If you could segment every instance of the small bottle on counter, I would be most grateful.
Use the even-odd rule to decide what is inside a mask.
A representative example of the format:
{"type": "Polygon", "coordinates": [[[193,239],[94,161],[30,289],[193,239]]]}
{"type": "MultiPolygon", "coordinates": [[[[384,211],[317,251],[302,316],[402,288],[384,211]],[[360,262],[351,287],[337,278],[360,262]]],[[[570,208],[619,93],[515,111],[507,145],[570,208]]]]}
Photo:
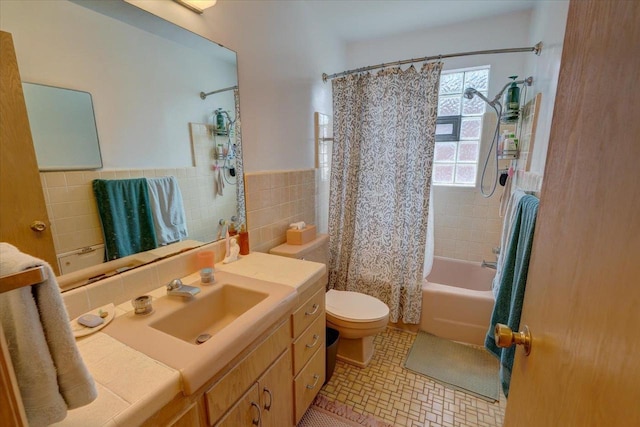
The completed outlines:
{"type": "Polygon", "coordinates": [[[250,251],[249,246],[249,239],[248,232],[246,229],[245,224],[241,224],[240,231],[238,235],[238,241],[240,249],[240,255],[248,255],[250,251]]]}
{"type": "Polygon", "coordinates": [[[229,225],[228,232],[229,232],[229,236],[234,236],[238,234],[237,229],[236,231],[235,225],[232,221],[229,225]]]}
{"type": "Polygon", "coordinates": [[[206,284],[210,284],[214,282],[215,281],[214,276],[213,269],[211,268],[204,268],[200,270],[201,282],[201,283],[206,284]]]}

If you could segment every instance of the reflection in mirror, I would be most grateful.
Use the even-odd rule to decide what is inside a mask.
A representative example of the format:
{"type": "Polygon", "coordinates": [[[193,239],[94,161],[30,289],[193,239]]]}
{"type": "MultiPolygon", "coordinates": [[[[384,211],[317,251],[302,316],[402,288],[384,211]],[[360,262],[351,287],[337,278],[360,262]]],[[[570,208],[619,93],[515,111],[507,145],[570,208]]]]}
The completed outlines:
{"type": "MultiPolygon", "coordinates": [[[[95,2],[58,1],[54,2],[0,2],[0,27],[13,35],[21,76],[24,81],[88,92],[92,95],[103,166],[100,170],[73,170],[42,172],[41,177],[54,237],[55,249],[62,272],[73,279],[73,286],[123,271],[217,239],[234,217],[238,226],[245,221],[239,111],[237,89],[220,92],[202,99],[199,94],[237,86],[236,56],[234,52],[150,14],[124,1],[95,2]],[[93,190],[93,180],[156,179],[174,177],[181,191],[187,233],[179,242],[158,247],[153,250],[120,258],[98,267],[93,265],[104,260],[105,242],[93,190]]],[[[59,283],[67,283],[63,276],[59,283]]]]}
{"type": "Polygon", "coordinates": [[[22,86],[39,170],[70,170],[97,169],[102,167],[102,163],[91,95],[86,92],[24,82],[22,86]]]}

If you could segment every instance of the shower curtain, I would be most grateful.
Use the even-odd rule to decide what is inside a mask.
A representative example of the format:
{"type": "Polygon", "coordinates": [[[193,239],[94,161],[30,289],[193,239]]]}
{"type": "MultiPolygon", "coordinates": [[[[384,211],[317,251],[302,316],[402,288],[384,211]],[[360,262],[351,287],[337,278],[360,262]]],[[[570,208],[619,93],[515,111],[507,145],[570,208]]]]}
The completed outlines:
{"type": "Polygon", "coordinates": [[[329,288],[360,292],[376,297],[389,305],[391,322],[419,323],[423,273],[437,110],[439,79],[443,63],[427,63],[418,71],[412,66],[404,71],[398,68],[384,70],[376,74],[350,75],[333,81],[334,138],[330,187],[329,226],[329,288]]]}

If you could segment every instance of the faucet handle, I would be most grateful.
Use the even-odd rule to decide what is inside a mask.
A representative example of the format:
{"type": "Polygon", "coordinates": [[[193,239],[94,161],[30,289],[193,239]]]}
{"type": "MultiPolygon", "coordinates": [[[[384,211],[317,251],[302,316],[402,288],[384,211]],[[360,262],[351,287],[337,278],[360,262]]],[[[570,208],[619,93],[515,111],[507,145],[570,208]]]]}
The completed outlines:
{"type": "Polygon", "coordinates": [[[166,287],[168,291],[180,289],[183,285],[182,281],[179,279],[175,279],[171,281],[166,287]]]}

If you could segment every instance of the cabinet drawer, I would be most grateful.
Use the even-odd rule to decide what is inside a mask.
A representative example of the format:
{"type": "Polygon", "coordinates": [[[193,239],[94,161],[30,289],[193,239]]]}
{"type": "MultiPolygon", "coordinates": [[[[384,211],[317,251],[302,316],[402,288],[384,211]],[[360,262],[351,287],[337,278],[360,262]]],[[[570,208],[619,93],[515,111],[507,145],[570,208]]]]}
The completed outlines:
{"type": "Polygon", "coordinates": [[[293,324],[293,337],[296,338],[314,321],[320,317],[324,313],[325,305],[325,293],[324,289],[320,289],[310,298],[297,309],[292,316],[293,324]]]}
{"type": "Polygon", "coordinates": [[[326,330],[325,316],[323,312],[311,325],[308,329],[303,332],[300,337],[294,341],[293,346],[294,357],[293,368],[294,376],[298,373],[314,354],[319,349],[324,350],[325,346],[326,330]]]}
{"type": "Polygon", "coordinates": [[[317,351],[307,365],[303,368],[294,381],[295,405],[295,418],[296,424],[298,423],[310,405],[324,383],[325,375],[325,351],[317,351]]]}
{"type": "Polygon", "coordinates": [[[288,322],[285,322],[254,350],[237,364],[235,368],[223,377],[205,393],[205,399],[209,425],[213,425],[259,377],[280,354],[287,349],[290,344],[290,331],[288,322]]]}

